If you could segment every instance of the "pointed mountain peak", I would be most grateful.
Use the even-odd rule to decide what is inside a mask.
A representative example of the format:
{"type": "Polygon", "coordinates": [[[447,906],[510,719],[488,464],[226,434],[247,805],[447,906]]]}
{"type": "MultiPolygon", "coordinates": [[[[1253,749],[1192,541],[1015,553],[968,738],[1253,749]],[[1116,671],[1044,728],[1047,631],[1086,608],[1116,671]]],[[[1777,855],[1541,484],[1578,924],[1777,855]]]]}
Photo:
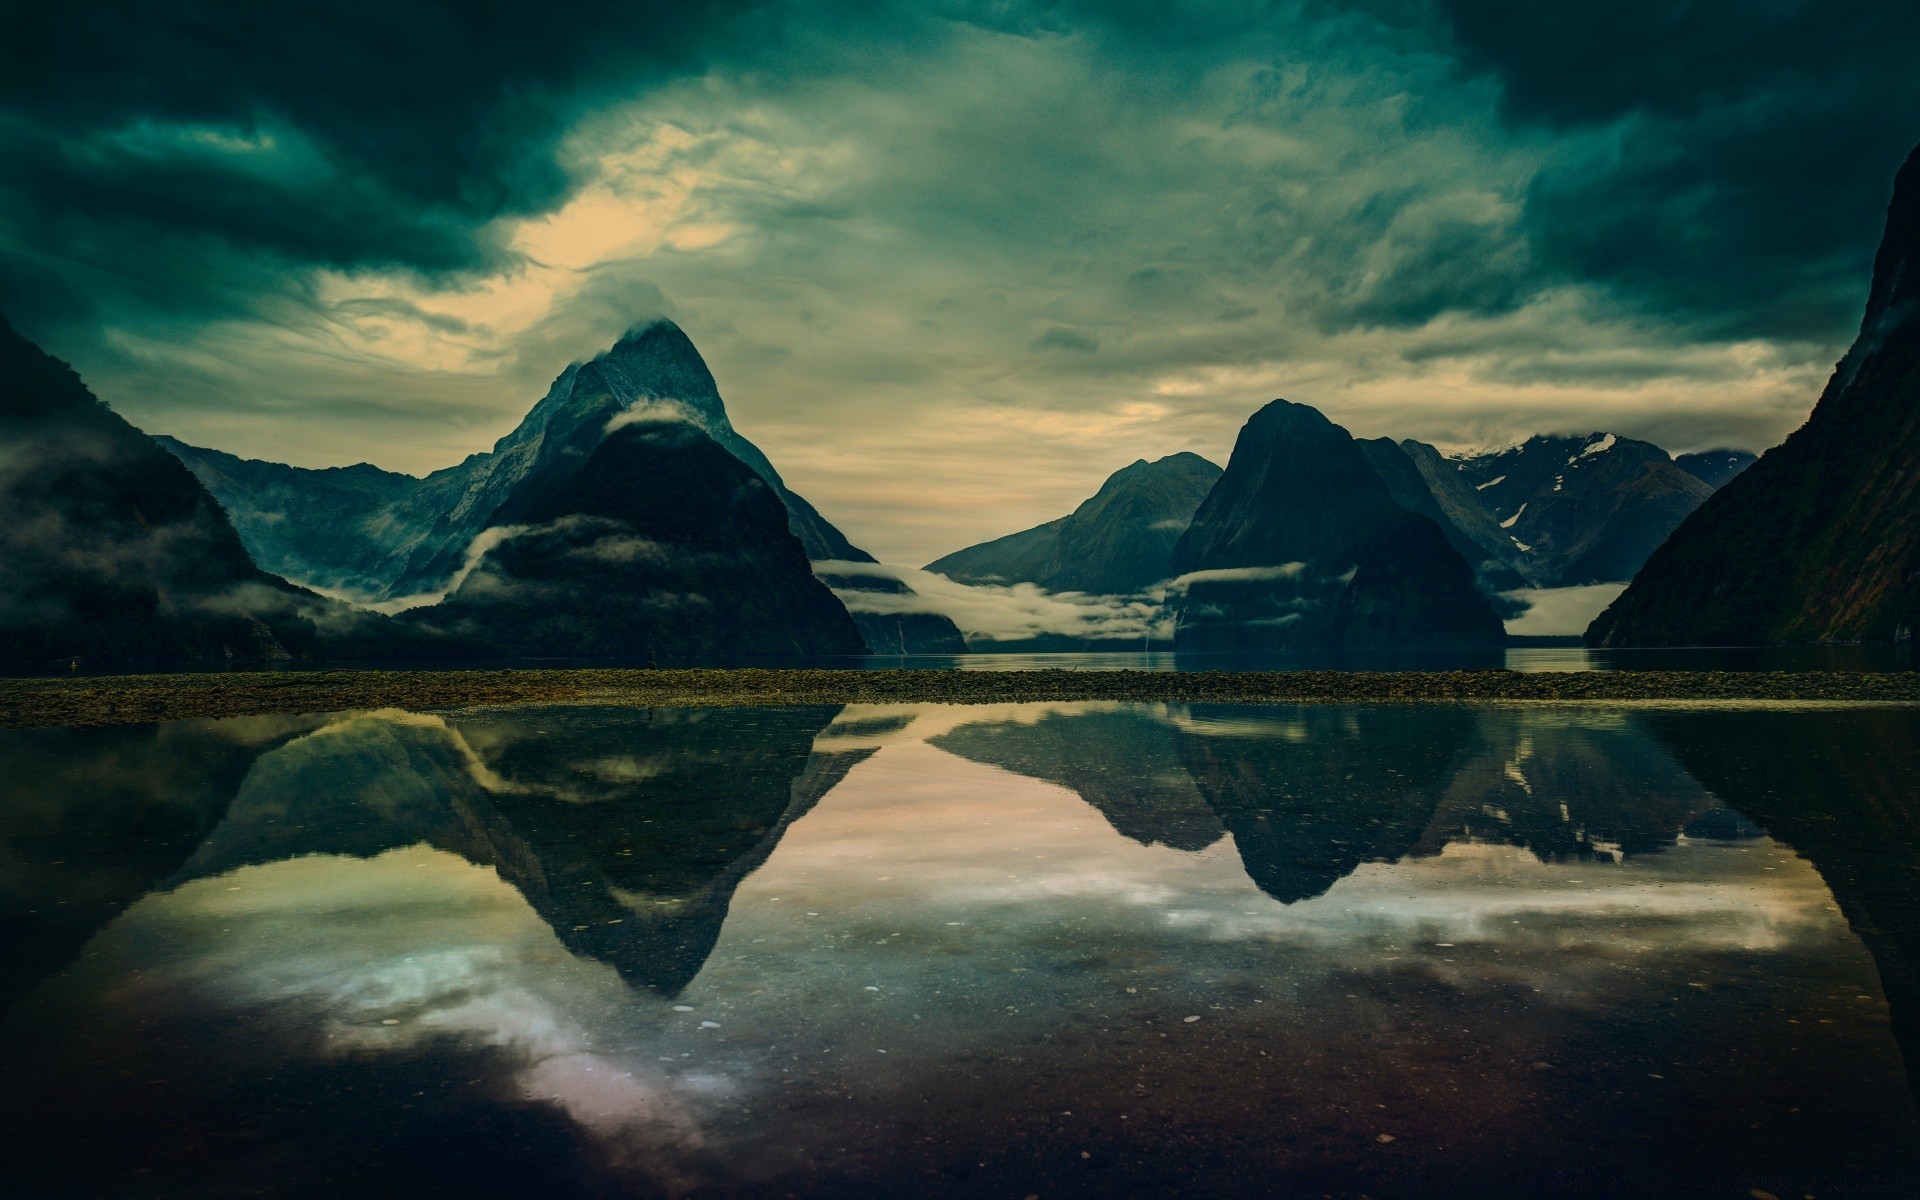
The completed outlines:
{"type": "Polygon", "coordinates": [[[717,385],[705,361],[687,334],[671,320],[661,317],[633,327],[608,350],[595,358],[587,367],[614,371],[642,397],[719,402],[717,385]]]}

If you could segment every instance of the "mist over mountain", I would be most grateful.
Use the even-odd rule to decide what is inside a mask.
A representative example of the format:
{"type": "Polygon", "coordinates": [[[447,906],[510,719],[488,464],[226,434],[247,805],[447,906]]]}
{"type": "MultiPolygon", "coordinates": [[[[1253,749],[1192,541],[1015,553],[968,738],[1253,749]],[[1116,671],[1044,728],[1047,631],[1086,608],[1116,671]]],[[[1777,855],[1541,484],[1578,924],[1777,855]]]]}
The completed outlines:
{"type": "Polygon", "coordinates": [[[1184,580],[1174,644],[1181,650],[1218,651],[1499,646],[1506,639],[1500,619],[1475,584],[1473,570],[1433,521],[1399,506],[1350,434],[1310,407],[1277,399],[1253,415],[1241,432],[1227,467],[1173,552],[1171,568],[1184,580]]]}
{"type": "Polygon", "coordinates": [[[1196,454],[1178,453],[1150,462],[1142,458],[1108,477],[1096,493],[1067,516],[1024,531],[962,549],[928,564],[924,569],[964,583],[1034,583],[1050,591],[1116,595],[1138,594],[1170,578],[1171,552],[1222,469],[1196,454]]]}
{"type": "Polygon", "coordinates": [[[486,544],[445,601],[401,614],[408,624],[478,640],[514,656],[703,657],[755,655],[861,654],[865,647],[846,609],[813,573],[801,543],[789,530],[786,511],[771,486],[692,422],[672,418],[627,424],[607,434],[574,472],[533,476],[501,505],[474,546],[486,544]]]}
{"type": "MultiPolygon", "coordinates": [[[[763,482],[783,507],[783,522],[811,561],[873,562],[783,481],[765,454],[733,428],[710,371],[684,331],[664,319],[636,328],[602,355],[567,367],[516,428],[487,451],[419,479],[361,467],[312,470],[246,461],[172,441],[166,443],[229,508],[255,557],[317,584],[390,605],[427,601],[466,578],[483,535],[555,496],[624,420],[674,421],[698,431],[763,482]]],[[[950,620],[933,612],[856,613],[864,644],[881,653],[963,652],[966,644],[950,620]]],[[[912,595],[898,579],[827,576],[829,585],[846,591],[912,595]]],[[[794,653],[859,653],[836,636],[794,653]]],[[[546,653],[588,653],[585,648],[549,642],[546,653]]],[[[807,589],[780,582],[773,591],[797,596],[807,589]]],[[[744,644],[785,639],[753,632],[744,644]]],[[[726,609],[726,596],[707,596],[708,601],[726,609]]],[[[628,454],[641,454],[634,438],[627,438],[628,454]]],[[[531,541],[513,553],[530,553],[531,541]]]]}
{"type": "Polygon", "coordinates": [[[16,664],[62,662],[142,664],[361,656],[409,656],[421,651],[420,639],[376,614],[360,612],[257,568],[216,500],[181,463],[93,396],[71,368],[31,344],[0,319],[0,592],[0,661],[16,664]]]}
{"type": "MultiPolygon", "coordinates": [[[[1743,451],[1716,451],[1677,461],[1653,443],[1596,432],[1585,437],[1539,435],[1500,451],[1449,456],[1427,443],[1379,438],[1353,442],[1394,507],[1432,523],[1471,571],[1475,586],[1499,617],[1521,621],[1518,631],[1574,635],[1615,592],[1604,585],[1625,583],[1660,542],[1713,490],[1705,477],[1722,478],[1752,458],[1743,451]]],[[[929,564],[925,570],[982,589],[1028,586],[1059,594],[1083,593],[1132,595],[1156,605],[1185,587],[1173,580],[1172,548],[1219,477],[1204,458],[1176,454],[1156,462],[1138,461],[1110,478],[1096,495],[1066,517],[954,552],[929,564]]],[[[1170,634],[1171,619],[1133,633],[1133,644],[1170,634]]],[[[1057,648],[1086,648],[1085,639],[1056,636],[1057,648]]],[[[1294,502],[1309,507],[1320,501],[1303,491],[1294,502]]]]}
{"type": "Polygon", "coordinates": [[[1920,621],[1920,268],[1920,154],[1918,147],[1898,173],[1859,336],[1837,368],[1807,422],[1700,507],[1648,561],[1630,587],[1588,629],[1588,642],[1601,646],[1909,640],[1920,621]]]}

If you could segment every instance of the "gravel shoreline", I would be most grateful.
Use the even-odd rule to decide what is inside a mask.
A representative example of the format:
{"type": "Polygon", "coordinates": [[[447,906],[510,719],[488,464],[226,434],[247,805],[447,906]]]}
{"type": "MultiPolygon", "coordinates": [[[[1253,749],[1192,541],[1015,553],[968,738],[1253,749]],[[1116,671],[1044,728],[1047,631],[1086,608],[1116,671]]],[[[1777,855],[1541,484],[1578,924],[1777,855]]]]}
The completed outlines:
{"type": "Polygon", "coordinates": [[[191,718],[323,712],[367,708],[437,709],[522,704],[596,704],[640,707],[881,703],[987,704],[1044,701],[1087,701],[1376,704],[1491,702],[1623,703],[1666,702],[1920,703],[1920,673],[1788,672],[1516,672],[1500,670],[1441,672],[1249,672],[858,670],[530,669],[523,670],[243,672],[0,679],[0,727],[93,726],[191,718]]]}

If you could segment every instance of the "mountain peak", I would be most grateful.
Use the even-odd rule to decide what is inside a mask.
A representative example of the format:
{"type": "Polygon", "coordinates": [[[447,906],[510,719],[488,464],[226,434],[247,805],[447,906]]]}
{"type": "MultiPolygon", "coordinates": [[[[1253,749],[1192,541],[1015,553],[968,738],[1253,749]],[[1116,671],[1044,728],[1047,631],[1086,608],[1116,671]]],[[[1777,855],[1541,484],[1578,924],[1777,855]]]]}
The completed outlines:
{"type": "Polygon", "coordinates": [[[583,371],[613,373],[635,393],[646,398],[675,399],[719,403],[718,387],[705,361],[687,334],[671,320],[661,317],[633,327],[612,346],[583,367],[583,371]]]}

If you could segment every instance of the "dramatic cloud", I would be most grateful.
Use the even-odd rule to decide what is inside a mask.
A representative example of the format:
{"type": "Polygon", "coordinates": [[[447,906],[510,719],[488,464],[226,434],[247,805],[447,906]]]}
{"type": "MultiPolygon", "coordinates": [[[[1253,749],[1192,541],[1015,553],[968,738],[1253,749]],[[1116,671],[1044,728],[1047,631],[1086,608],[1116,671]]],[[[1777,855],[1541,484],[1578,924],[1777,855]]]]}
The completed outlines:
{"type": "Polygon", "coordinates": [[[1894,167],[1920,132],[1920,11],[1904,5],[1634,1],[1589,11],[1503,0],[1077,2],[554,4],[340,4],[288,11],[204,2],[160,7],[116,3],[35,10],[0,47],[0,304],[142,427],[260,458],[426,470],[455,462],[509,429],[557,372],[650,315],[673,315],[707,355],[741,427],[852,540],[889,560],[918,562],[1070,509],[1119,463],[1187,449],[1221,460],[1244,416],[1276,394],[1316,405],[1357,433],[1480,445],[1540,431],[1617,430],[1680,450],[1772,444],[1799,421],[1853,330],[1894,167]]]}

